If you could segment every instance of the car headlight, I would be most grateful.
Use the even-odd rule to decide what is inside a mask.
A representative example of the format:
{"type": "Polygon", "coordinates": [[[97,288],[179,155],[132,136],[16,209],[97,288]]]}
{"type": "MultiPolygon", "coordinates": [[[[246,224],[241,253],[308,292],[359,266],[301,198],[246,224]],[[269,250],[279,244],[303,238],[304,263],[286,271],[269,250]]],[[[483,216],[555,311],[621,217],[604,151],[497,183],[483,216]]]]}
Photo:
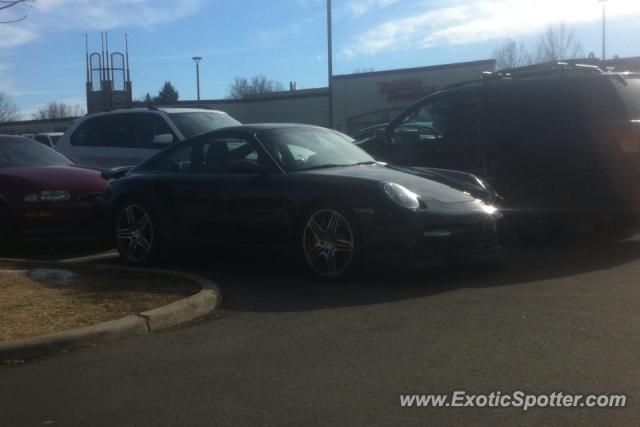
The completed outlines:
{"type": "Polygon", "coordinates": [[[481,210],[485,213],[489,215],[493,215],[497,213],[498,212],[498,208],[490,204],[488,204],[483,201],[479,199],[476,199],[476,203],[479,205],[481,210]]]}
{"type": "Polygon", "coordinates": [[[24,202],[54,202],[69,201],[71,197],[69,192],[65,191],[40,191],[42,192],[32,193],[24,197],[24,202]]]}
{"type": "Polygon", "coordinates": [[[397,204],[405,208],[410,209],[416,209],[420,206],[419,197],[418,195],[412,192],[403,186],[395,183],[388,182],[383,184],[383,189],[386,195],[393,201],[397,204]]]}

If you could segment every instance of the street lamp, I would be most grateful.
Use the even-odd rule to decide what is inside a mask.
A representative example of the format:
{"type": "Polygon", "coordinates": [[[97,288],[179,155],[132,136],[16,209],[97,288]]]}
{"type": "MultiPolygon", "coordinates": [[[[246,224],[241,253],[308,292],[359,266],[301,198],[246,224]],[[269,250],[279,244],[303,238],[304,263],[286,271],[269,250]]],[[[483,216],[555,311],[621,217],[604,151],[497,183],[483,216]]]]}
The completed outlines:
{"type": "Polygon", "coordinates": [[[608,0],[598,0],[602,5],[602,61],[606,60],[606,4],[608,0]]]}
{"type": "Polygon", "coordinates": [[[199,64],[202,59],[203,58],[199,56],[195,56],[192,58],[195,63],[196,67],[196,80],[197,92],[197,96],[198,106],[200,102],[200,85],[199,68],[199,64]]]}
{"type": "Polygon", "coordinates": [[[328,101],[329,105],[329,127],[333,128],[334,123],[333,116],[333,86],[332,82],[333,78],[333,57],[332,34],[332,0],[327,0],[327,33],[328,55],[328,83],[329,97],[328,101]]]}

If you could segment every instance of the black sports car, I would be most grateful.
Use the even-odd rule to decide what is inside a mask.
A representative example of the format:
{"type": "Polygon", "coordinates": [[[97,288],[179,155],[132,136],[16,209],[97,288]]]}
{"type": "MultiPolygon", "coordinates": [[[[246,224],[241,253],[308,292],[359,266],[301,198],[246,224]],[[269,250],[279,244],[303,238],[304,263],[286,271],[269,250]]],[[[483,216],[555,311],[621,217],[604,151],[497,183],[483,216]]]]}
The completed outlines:
{"type": "Polygon", "coordinates": [[[352,138],[335,131],[318,127],[282,124],[260,124],[228,128],[200,135],[164,150],[111,183],[105,198],[111,213],[113,234],[121,257],[133,264],[149,263],[158,257],[167,246],[183,241],[197,241],[221,245],[235,245],[290,249],[311,272],[323,278],[334,279],[355,271],[365,258],[370,261],[378,257],[386,263],[392,260],[409,261],[425,264],[442,258],[461,257],[493,250],[498,247],[497,226],[501,215],[493,203],[493,196],[482,181],[471,175],[451,171],[398,168],[377,162],[354,144],[352,138]]]}

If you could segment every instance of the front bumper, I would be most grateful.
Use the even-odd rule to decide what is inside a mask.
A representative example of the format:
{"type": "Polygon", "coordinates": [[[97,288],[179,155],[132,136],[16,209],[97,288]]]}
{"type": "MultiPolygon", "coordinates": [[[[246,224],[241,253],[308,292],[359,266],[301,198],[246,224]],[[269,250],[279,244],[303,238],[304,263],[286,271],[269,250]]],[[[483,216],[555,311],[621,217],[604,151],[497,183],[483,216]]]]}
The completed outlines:
{"type": "Polygon", "coordinates": [[[501,212],[489,213],[477,211],[467,211],[463,210],[452,212],[439,212],[425,211],[412,213],[404,212],[394,215],[385,215],[369,214],[366,218],[361,216],[367,262],[371,265],[389,265],[403,267],[424,267],[451,260],[468,260],[495,256],[500,254],[510,241],[510,232],[501,212]]]}
{"type": "Polygon", "coordinates": [[[103,209],[97,204],[91,204],[80,202],[63,202],[59,203],[21,203],[13,207],[13,223],[15,233],[22,237],[37,237],[41,238],[54,237],[78,237],[101,236],[105,217],[103,209]]]}

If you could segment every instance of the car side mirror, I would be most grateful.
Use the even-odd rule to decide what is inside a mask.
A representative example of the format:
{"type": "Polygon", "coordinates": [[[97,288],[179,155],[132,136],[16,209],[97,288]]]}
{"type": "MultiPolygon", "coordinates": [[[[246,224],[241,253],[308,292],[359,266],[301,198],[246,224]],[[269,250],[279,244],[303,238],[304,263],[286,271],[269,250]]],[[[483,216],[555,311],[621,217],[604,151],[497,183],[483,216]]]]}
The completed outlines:
{"type": "Polygon", "coordinates": [[[125,176],[125,175],[134,168],[131,166],[126,166],[124,167],[118,167],[102,171],[101,176],[106,180],[116,180],[121,178],[125,176]]]}
{"type": "Polygon", "coordinates": [[[156,135],[153,139],[153,144],[162,145],[169,145],[173,143],[173,135],[169,133],[168,134],[164,134],[156,135]]]}
{"type": "Polygon", "coordinates": [[[244,159],[230,162],[229,166],[229,170],[233,173],[254,174],[264,175],[267,174],[267,168],[263,165],[257,162],[249,160],[244,159]]]}

